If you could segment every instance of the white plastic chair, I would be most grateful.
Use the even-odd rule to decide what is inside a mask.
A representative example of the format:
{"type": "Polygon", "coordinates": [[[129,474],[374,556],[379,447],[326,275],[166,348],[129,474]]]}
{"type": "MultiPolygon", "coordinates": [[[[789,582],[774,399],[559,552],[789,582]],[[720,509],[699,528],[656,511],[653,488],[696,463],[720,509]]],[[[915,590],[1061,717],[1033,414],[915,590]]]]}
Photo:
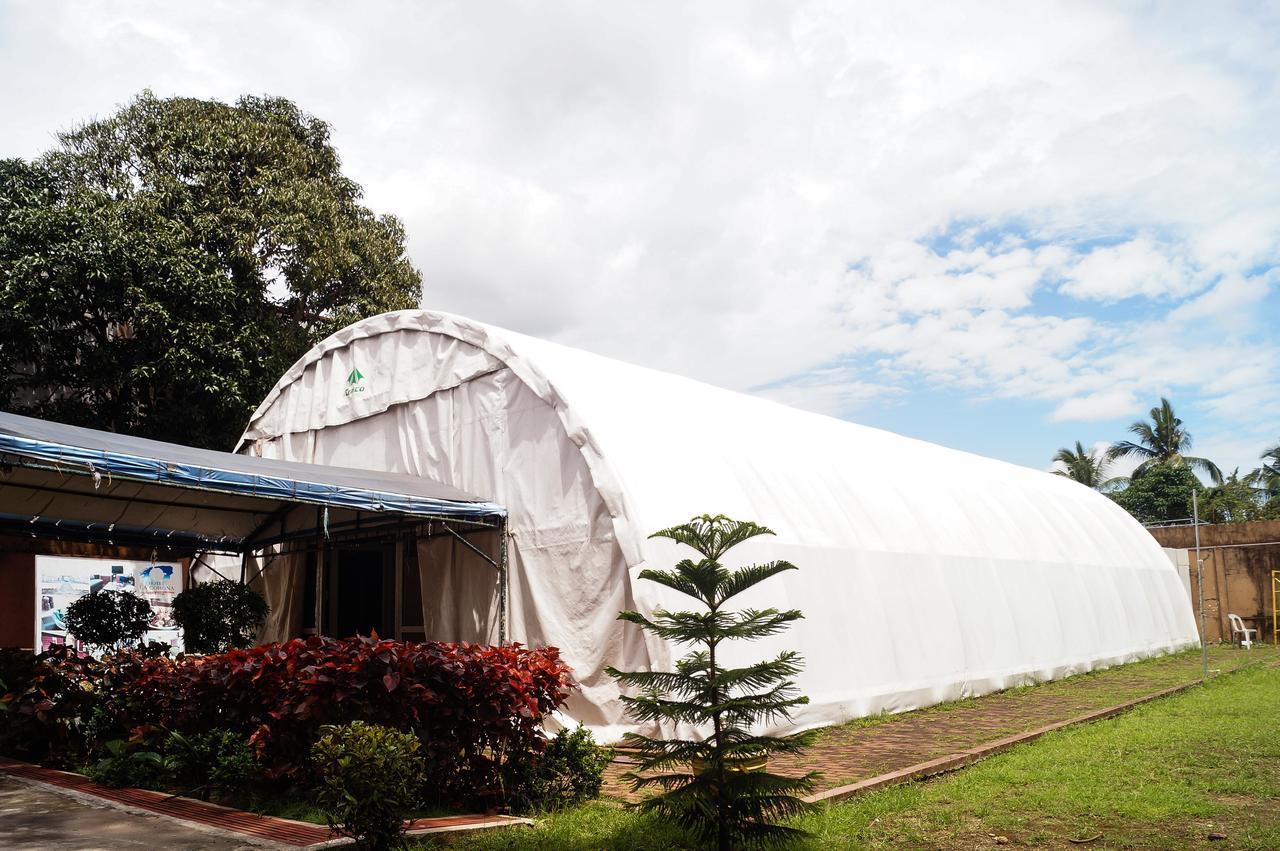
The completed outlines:
{"type": "Polygon", "coordinates": [[[1228,618],[1231,626],[1233,643],[1239,635],[1240,637],[1239,642],[1244,649],[1251,649],[1253,642],[1252,638],[1257,636],[1259,630],[1246,628],[1241,618],[1235,614],[1228,614],[1228,618]]]}

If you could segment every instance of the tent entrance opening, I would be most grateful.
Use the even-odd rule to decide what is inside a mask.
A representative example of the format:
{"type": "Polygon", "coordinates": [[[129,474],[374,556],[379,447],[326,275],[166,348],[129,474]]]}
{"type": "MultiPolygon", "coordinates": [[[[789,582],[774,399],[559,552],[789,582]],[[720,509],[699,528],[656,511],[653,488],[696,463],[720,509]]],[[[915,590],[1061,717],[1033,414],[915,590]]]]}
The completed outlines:
{"type": "Polygon", "coordinates": [[[341,637],[370,634],[375,630],[382,638],[395,636],[394,611],[394,561],[392,548],[358,548],[332,551],[332,580],[330,584],[330,616],[333,629],[329,634],[341,637]]]}

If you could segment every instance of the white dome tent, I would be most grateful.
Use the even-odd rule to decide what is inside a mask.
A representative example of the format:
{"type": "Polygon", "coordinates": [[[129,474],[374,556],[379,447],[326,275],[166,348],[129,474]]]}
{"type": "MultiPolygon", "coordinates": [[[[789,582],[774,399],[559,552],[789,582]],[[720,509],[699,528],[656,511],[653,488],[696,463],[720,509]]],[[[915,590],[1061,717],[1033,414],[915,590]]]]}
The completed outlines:
{"type": "MultiPolygon", "coordinates": [[[[361,321],[319,343],[288,371],[254,414],[238,450],[274,458],[422,474],[506,506],[509,512],[510,640],[559,646],[583,687],[567,710],[608,739],[629,728],[606,665],[627,669],[667,666],[680,653],[615,620],[619,609],[686,606],[678,594],[635,578],[641,567],[672,565],[680,548],[647,534],[706,512],[767,524],[778,534],[740,547],[743,560],[787,559],[800,567],[756,587],[741,603],[801,609],[806,618],[785,634],[736,649],[743,659],[758,659],[784,648],[799,649],[806,660],[799,687],[812,701],[794,720],[805,727],[975,695],[1034,679],[1052,678],[1192,645],[1198,638],[1184,582],[1154,539],[1122,509],[1090,489],[1053,475],[795,409],[437,312],[400,310],[361,321]]],[[[493,575],[459,550],[419,543],[425,631],[432,639],[494,641],[499,591],[493,575]]]]}

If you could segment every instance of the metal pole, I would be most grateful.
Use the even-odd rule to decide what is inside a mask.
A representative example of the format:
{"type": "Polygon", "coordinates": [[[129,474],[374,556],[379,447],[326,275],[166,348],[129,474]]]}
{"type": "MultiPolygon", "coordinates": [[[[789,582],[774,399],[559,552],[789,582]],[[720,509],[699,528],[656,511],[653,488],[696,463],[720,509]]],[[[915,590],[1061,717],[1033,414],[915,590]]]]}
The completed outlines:
{"type": "Polygon", "coordinates": [[[317,506],[316,513],[316,522],[314,530],[315,538],[315,592],[314,615],[314,634],[320,636],[325,634],[323,630],[324,603],[326,594],[325,581],[326,568],[324,555],[326,550],[320,531],[322,522],[321,509],[317,506]]]}
{"type": "Polygon", "coordinates": [[[508,521],[504,515],[501,523],[500,532],[499,601],[499,645],[505,645],[507,641],[508,597],[508,521]]]}
{"type": "Polygon", "coordinates": [[[1198,507],[1198,498],[1194,489],[1192,493],[1193,503],[1193,518],[1195,530],[1195,542],[1197,566],[1197,578],[1199,602],[1199,611],[1202,652],[1202,681],[1207,680],[1208,668],[1208,649],[1205,619],[1203,577],[1203,560],[1201,556],[1201,552],[1198,507]]]}
{"type": "Polygon", "coordinates": [[[1273,644],[1280,647],[1280,613],[1277,609],[1277,604],[1280,599],[1280,571],[1274,569],[1271,573],[1272,585],[1272,603],[1273,625],[1273,644]]]}

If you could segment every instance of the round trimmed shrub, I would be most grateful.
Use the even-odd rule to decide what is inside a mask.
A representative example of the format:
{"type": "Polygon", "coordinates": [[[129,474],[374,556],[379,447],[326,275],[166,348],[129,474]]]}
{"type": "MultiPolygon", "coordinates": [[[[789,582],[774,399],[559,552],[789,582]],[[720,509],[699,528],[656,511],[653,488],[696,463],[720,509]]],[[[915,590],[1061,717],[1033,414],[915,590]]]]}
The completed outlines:
{"type": "Polygon", "coordinates": [[[534,758],[526,758],[521,766],[514,797],[518,809],[528,811],[550,811],[578,804],[599,796],[603,783],[603,775],[614,754],[613,749],[596,744],[590,731],[580,724],[576,729],[562,729],[548,742],[543,752],[534,758]]]}
{"type": "Polygon", "coordinates": [[[333,829],[356,840],[358,847],[380,850],[401,846],[405,820],[417,802],[425,771],[424,761],[418,753],[420,743],[415,735],[386,727],[357,721],[341,726],[324,727],[324,734],[312,748],[312,760],[320,782],[317,801],[333,829]]]}
{"type": "Polygon", "coordinates": [[[194,586],[176,595],[173,604],[173,618],[182,631],[186,652],[202,655],[225,652],[226,650],[251,646],[269,611],[268,605],[262,596],[244,584],[231,580],[222,579],[194,586]]]}
{"type": "Polygon", "coordinates": [[[77,640],[103,649],[117,649],[122,646],[138,642],[149,628],[153,613],[150,604],[144,599],[132,593],[123,591],[98,591],[79,598],[71,603],[66,610],[66,624],[68,632],[77,640]]]}

